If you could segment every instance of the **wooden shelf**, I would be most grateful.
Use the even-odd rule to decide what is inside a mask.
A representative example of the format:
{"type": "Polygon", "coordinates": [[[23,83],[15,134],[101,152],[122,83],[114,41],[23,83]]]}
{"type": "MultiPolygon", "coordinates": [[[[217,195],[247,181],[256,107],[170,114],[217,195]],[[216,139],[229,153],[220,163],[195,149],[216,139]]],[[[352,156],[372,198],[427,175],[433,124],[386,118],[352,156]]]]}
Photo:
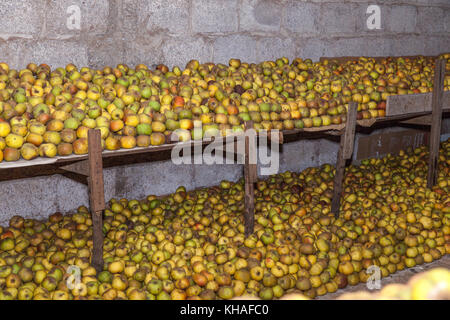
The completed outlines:
{"type": "MultiPolygon", "coordinates": [[[[62,173],[64,172],[56,170],[61,166],[75,162],[88,159],[88,154],[81,155],[59,156],[52,158],[43,158],[39,157],[32,160],[20,160],[12,162],[8,162],[4,161],[0,163],[0,181],[10,180],[36,176],[62,173]],[[20,175],[18,171],[22,171],[20,175]]],[[[176,143],[157,146],[141,147],[130,149],[122,149],[114,151],[105,150],[101,153],[104,160],[112,159],[125,161],[108,161],[112,164],[117,163],[117,165],[132,164],[134,156],[147,155],[148,161],[152,161],[151,155],[167,152],[169,152],[174,148],[176,143]]],[[[339,136],[344,128],[345,124],[320,127],[288,130],[283,130],[283,138],[285,143],[317,137],[332,136],[339,136]]],[[[392,126],[411,119],[415,119],[431,115],[431,110],[390,116],[381,118],[362,120],[356,120],[357,127],[366,128],[375,127],[380,124],[392,123],[392,126]]],[[[204,146],[208,145],[212,141],[193,141],[184,143],[192,146],[200,144],[204,146]]],[[[450,114],[450,103],[443,109],[443,113],[450,114]]],[[[160,157],[154,157],[155,161],[163,160],[160,157]]],[[[446,92],[444,96],[450,97],[450,92],[446,92]]],[[[414,124],[426,124],[425,121],[414,124]]]]}
{"type": "MultiPolygon", "coordinates": [[[[357,127],[370,128],[377,124],[395,125],[413,119],[420,119],[416,124],[431,125],[431,145],[428,179],[428,186],[432,187],[436,178],[437,157],[439,150],[439,141],[442,116],[444,112],[450,112],[450,92],[443,92],[443,80],[445,72],[445,60],[439,59],[436,64],[434,88],[440,88],[432,93],[396,96],[389,96],[386,109],[386,117],[374,119],[356,120],[357,112],[357,105],[354,101],[349,104],[349,110],[345,124],[321,127],[286,130],[279,134],[277,139],[279,143],[295,141],[300,139],[327,135],[334,136],[339,136],[340,144],[337,160],[337,167],[334,182],[334,192],[332,204],[332,212],[337,216],[339,211],[346,160],[350,159],[353,153],[355,132],[357,127]]],[[[103,177],[103,169],[108,161],[110,166],[136,163],[141,156],[146,156],[145,161],[158,161],[161,154],[169,152],[176,146],[194,147],[199,144],[203,147],[214,141],[194,141],[126,150],[108,151],[101,151],[100,131],[91,129],[88,134],[89,146],[89,154],[50,158],[39,158],[29,161],[21,160],[14,162],[0,162],[0,181],[36,176],[55,174],[62,174],[69,178],[88,185],[91,211],[93,218],[94,238],[93,264],[98,271],[102,270],[102,245],[103,241],[102,222],[102,213],[105,208],[103,177]]],[[[245,232],[246,236],[253,234],[254,216],[254,185],[257,177],[256,164],[250,163],[249,154],[257,149],[249,143],[249,137],[241,133],[236,135],[245,137],[244,171],[245,185],[245,232]]],[[[254,127],[250,120],[245,125],[246,129],[254,127]]],[[[340,59],[350,59],[348,56],[340,59]]],[[[234,138],[233,143],[237,152],[234,138]]]]}

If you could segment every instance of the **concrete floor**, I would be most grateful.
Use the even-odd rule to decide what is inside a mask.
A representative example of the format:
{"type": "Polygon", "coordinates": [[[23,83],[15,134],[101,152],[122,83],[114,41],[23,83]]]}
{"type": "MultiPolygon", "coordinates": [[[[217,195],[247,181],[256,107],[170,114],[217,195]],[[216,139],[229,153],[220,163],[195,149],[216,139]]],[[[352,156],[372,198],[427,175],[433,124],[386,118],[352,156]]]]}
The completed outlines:
{"type": "MultiPolygon", "coordinates": [[[[415,275],[415,274],[439,267],[444,268],[450,269],[450,253],[440,259],[429,263],[399,271],[386,277],[381,279],[381,286],[383,289],[383,286],[394,283],[407,283],[409,279],[415,275]]],[[[380,290],[369,290],[366,285],[366,283],[360,283],[355,286],[348,286],[333,293],[331,293],[315,298],[318,300],[333,300],[337,298],[341,295],[345,293],[360,291],[368,291],[372,293],[379,291],[380,290]]]]}

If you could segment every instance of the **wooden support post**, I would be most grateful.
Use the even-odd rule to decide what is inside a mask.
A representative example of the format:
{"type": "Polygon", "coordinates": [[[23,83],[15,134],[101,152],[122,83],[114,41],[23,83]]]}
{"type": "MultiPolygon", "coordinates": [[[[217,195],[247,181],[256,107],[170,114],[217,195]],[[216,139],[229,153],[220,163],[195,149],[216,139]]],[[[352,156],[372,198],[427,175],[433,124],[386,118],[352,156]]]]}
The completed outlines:
{"type": "Polygon", "coordinates": [[[93,243],[92,264],[99,274],[103,269],[103,228],[102,215],[105,208],[105,206],[103,172],[102,159],[102,148],[101,143],[100,130],[96,129],[90,129],[88,132],[88,156],[89,170],[88,183],[90,203],[90,208],[92,216],[93,226],[93,243]]]}
{"type": "Polygon", "coordinates": [[[440,141],[442,117],[442,103],[444,88],[443,89],[446,65],[446,61],[443,59],[438,59],[436,62],[434,78],[434,82],[432,96],[432,111],[431,124],[430,145],[429,162],[427,180],[427,187],[432,188],[436,184],[440,141]]]}
{"type": "Polygon", "coordinates": [[[251,155],[256,156],[256,141],[250,142],[250,138],[247,134],[247,130],[253,129],[253,122],[248,120],[245,124],[245,147],[244,168],[245,190],[245,212],[244,216],[245,224],[245,236],[247,237],[253,233],[254,229],[254,184],[257,178],[257,170],[256,163],[251,163],[251,155]]]}
{"type": "Polygon", "coordinates": [[[353,152],[355,135],[356,120],[357,110],[357,106],[358,106],[356,102],[350,102],[347,115],[347,119],[344,133],[341,136],[340,141],[340,145],[337,157],[336,172],[334,179],[334,192],[331,206],[331,210],[338,218],[339,213],[343,182],[345,170],[345,163],[347,159],[351,158],[353,152]]]}

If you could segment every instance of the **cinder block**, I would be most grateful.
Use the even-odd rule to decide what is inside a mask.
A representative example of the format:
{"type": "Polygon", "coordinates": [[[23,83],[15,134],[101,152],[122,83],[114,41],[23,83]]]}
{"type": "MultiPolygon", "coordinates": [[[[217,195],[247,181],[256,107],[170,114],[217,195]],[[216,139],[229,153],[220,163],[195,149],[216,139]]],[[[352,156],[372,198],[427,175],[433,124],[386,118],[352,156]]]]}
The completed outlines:
{"type": "Polygon", "coordinates": [[[309,167],[318,166],[327,163],[335,164],[337,152],[339,145],[337,142],[329,141],[325,139],[319,139],[315,140],[301,140],[286,144],[283,145],[280,155],[280,168],[279,172],[283,172],[289,170],[298,172],[304,170],[309,167]]]}
{"type": "Polygon", "coordinates": [[[121,34],[114,34],[107,37],[95,38],[88,41],[87,53],[88,57],[88,65],[93,68],[101,69],[108,65],[114,67],[120,63],[124,63],[124,44],[121,40],[121,34]]]}
{"type": "Polygon", "coordinates": [[[158,33],[154,35],[148,35],[139,37],[136,39],[126,37],[123,45],[124,49],[123,61],[130,66],[135,66],[138,64],[145,64],[150,67],[156,64],[163,63],[164,61],[162,52],[161,47],[165,38],[164,39],[163,35],[158,33]]]}
{"type": "Polygon", "coordinates": [[[324,57],[325,47],[330,44],[325,41],[320,39],[314,38],[301,38],[297,41],[299,42],[296,49],[296,56],[305,59],[311,59],[314,61],[318,61],[323,55],[324,57]]]}
{"type": "Polygon", "coordinates": [[[163,195],[175,192],[177,187],[183,185],[190,189],[192,188],[193,174],[193,165],[176,165],[170,161],[162,161],[147,163],[122,166],[113,168],[115,172],[114,187],[114,193],[115,197],[124,197],[130,199],[141,199],[151,194],[158,195],[163,195]]]}
{"type": "Polygon", "coordinates": [[[448,1],[446,0],[410,0],[407,2],[412,2],[423,5],[428,5],[443,6],[450,7],[450,5],[448,1]]]}
{"type": "MultiPolygon", "coordinates": [[[[87,206],[89,209],[89,201],[88,190],[87,186],[72,180],[60,175],[56,175],[51,177],[47,177],[48,183],[55,185],[56,193],[57,194],[53,195],[47,190],[48,194],[47,197],[51,195],[51,196],[55,197],[54,204],[55,206],[54,211],[59,211],[63,213],[74,211],[80,206],[83,205],[87,206]]],[[[108,189],[108,180],[104,176],[105,189],[108,189]]],[[[105,194],[105,201],[109,201],[109,198],[106,198],[106,192],[105,194]]]]}
{"type": "Polygon", "coordinates": [[[51,0],[46,7],[46,36],[50,38],[55,38],[75,36],[82,33],[93,36],[106,33],[108,28],[109,2],[108,0],[85,1],[81,0],[51,0]],[[80,11],[80,29],[71,29],[67,26],[70,25],[71,17],[77,15],[68,8],[72,6],[78,7],[80,11]]]}
{"type": "Polygon", "coordinates": [[[393,42],[391,38],[381,36],[379,37],[362,38],[362,41],[365,42],[366,46],[366,54],[369,56],[388,56],[392,55],[392,44],[393,42]]]}
{"type": "Polygon", "coordinates": [[[203,33],[219,33],[234,32],[238,31],[238,0],[228,0],[224,1],[220,0],[193,0],[192,5],[192,27],[194,32],[203,33]]]}
{"type": "Polygon", "coordinates": [[[11,217],[15,215],[20,215],[26,218],[42,219],[55,212],[57,209],[55,196],[57,193],[55,181],[48,177],[37,177],[35,178],[23,179],[0,182],[0,188],[3,192],[0,192],[0,203],[2,203],[2,209],[0,212],[0,225],[7,226],[11,217]]]}
{"type": "Polygon", "coordinates": [[[321,30],[326,34],[351,34],[356,32],[356,19],[363,19],[366,17],[357,17],[358,7],[356,4],[348,3],[325,3],[321,5],[321,9],[322,13],[320,18],[321,30]]]}
{"type": "Polygon", "coordinates": [[[257,50],[258,41],[253,37],[245,35],[236,34],[227,36],[219,37],[214,41],[213,50],[213,61],[216,63],[223,63],[227,64],[231,58],[237,58],[247,62],[255,62],[258,58],[258,48],[257,50]]]}
{"type": "Polygon", "coordinates": [[[212,165],[202,164],[191,165],[193,172],[193,177],[192,184],[194,185],[184,183],[187,189],[201,188],[206,187],[217,185],[223,180],[231,181],[235,182],[239,180],[243,175],[243,166],[239,164],[214,164],[212,165]]]}
{"type": "Polygon", "coordinates": [[[60,67],[65,67],[68,63],[74,63],[77,67],[88,66],[87,50],[86,45],[78,41],[47,40],[43,41],[34,41],[30,42],[25,51],[21,53],[21,59],[22,57],[21,65],[25,66],[28,63],[32,61],[39,64],[45,63],[53,68],[60,67]]]}
{"type": "Polygon", "coordinates": [[[261,32],[276,32],[280,30],[282,10],[282,6],[280,2],[269,0],[243,0],[240,9],[239,17],[240,25],[240,31],[261,32]]]}
{"type": "Polygon", "coordinates": [[[401,33],[409,33],[416,32],[416,28],[417,8],[414,6],[409,6],[403,5],[401,6],[392,6],[390,9],[389,20],[386,22],[388,26],[388,31],[392,32],[401,33]]]}
{"type": "Polygon", "coordinates": [[[144,27],[146,31],[151,32],[162,30],[166,31],[170,34],[181,34],[189,32],[189,1],[181,0],[173,0],[169,1],[165,0],[153,0],[151,1],[140,1],[138,13],[138,23],[144,27]]]}
{"type": "Polygon", "coordinates": [[[0,51],[8,52],[5,56],[4,61],[8,62],[12,68],[16,68],[18,69],[25,68],[28,63],[33,62],[39,64],[45,63],[54,68],[61,66],[64,67],[69,63],[73,63],[79,67],[88,65],[87,49],[84,43],[78,41],[58,40],[19,40],[18,39],[8,41],[5,45],[0,47],[0,51]]]}
{"type": "Polygon", "coordinates": [[[425,43],[425,54],[428,55],[437,55],[450,52],[450,36],[429,36],[424,39],[425,43]]]}
{"type": "Polygon", "coordinates": [[[406,55],[419,55],[423,54],[425,55],[429,52],[431,48],[427,48],[425,43],[427,37],[421,36],[400,36],[393,39],[392,47],[393,55],[397,56],[406,55]]]}
{"type": "Polygon", "coordinates": [[[115,167],[110,167],[112,168],[105,168],[104,171],[104,183],[105,201],[107,202],[111,199],[116,197],[116,180],[117,182],[116,176],[116,172],[117,172],[115,167]]]}
{"type": "Polygon", "coordinates": [[[442,40],[440,49],[442,53],[446,53],[450,52],[450,36],[447,35],[442,38],[444,40],[442,40]]]}
{"type": "Polygon", "coordinates": [[[14,35],[20,37],[25,36],[23,37],[34,35],[40,32],[44,24],[43,18],[44,16],[44,7],[41,2],[33,0],[20,0],[16,1],[0,1],[0,34],[9,35],[14,35]]]}
{"type": "MultiPolygon", "coordinates": [[[[417,24],[417,32],[430,34],[433,33],[441,33],[445,32],[446,25],[445,18],[445,13],[443,8],[437,7],[428,7],[422,6],[418,7],[417,24]]],[[[447,11],[450,9],[446,9],[447,11]]]]}
{"type": "Polygon", "coordinates": [[[367,39],[358,37],[356,38],[346,38],[328,39],[324,49],[324,56],[328,57],[351,56],[366,56],[371,53],[367,50],[367,39]]]}
{"type": "Polygon", "coordinates": [[[196,37],[187,37],[172,38],[164,42],[163,47],[162,45],[163,61],[170,67],[176,65],[180,67],[184,68],[187,62],[193,59],[197,59],[202,63],[212,61],[212,46],[206,40],[201,37],[196,36],[196,37]]]}
{"type": "Polygon", "coordinates": [[[445,31],[446,33],[450,33],[450,8],[446,8],[448,9],[445,9],[445,19],[444,17],[445,25],[445,31]]]}
{"type": "Polygon", "coordinates": [[[20,64],[19,66],[18,60],[19,62],[19,57],[17,53],[24,49],[23,42],[23,40],[19,41],[9,40],[11,41],[0,41],[0,56],[2,61],[8,64],[10,68],[12,68],[17,69],[26,67],[26,64],[20,64]]]}
{"type": "Polygon", "coordinates": [[[290,38],[285,39],[277,37],[273,37],[269,38],[262,38],[259,42],[257,47],[258,49],[257,58],[258,56],[258,61],[274,60],[281,57],[286,57],[292,60],[295,56],[295,45],[294,41],[290,38]]]}
{"type": "Polygon", "coordinates": [[[380,37],[371,37],[367,36],[365,37],[345,38],[331,39],[327,40],[324,51],[324,56],[328,57],[351,56],[387,56],[392,54],[393,50],[392,46],[392,42],[390,38],[380,37]]]}
{"type": "Polygon", "coordinates": [[[119,2],[120,4],[118,9],[119,15],[117,25],[120,29],[116,30],[127,34],[128,38],[132,38],[136,37],[138,33],[142,33],[145,29],[145,24],[144,13],[140,12],[141,8],[141,4],[144,0],[139,1],[135,0],[120,0],[119,2]]]}
{"type": "Polygon", "coordinates": [[[319,4],[302,2],[292,0],[287,3],[285,10],[285,15],[283,23],[283,26],[288,30],[295,33],[310,34],[316,34],[319,32],[320,6],[319,4]]]}

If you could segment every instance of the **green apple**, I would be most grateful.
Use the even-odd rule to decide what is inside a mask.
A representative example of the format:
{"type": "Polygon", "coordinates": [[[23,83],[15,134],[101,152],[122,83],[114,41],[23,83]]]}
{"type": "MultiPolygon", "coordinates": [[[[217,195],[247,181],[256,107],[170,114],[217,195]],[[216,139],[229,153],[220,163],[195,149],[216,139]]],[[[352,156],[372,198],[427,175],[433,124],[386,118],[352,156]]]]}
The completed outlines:
{"type": "Polygon", "coordinates": [[[94,119],[95,119],[101,115],[102,111],[102,109],[97,105],[93,105],[93,106],[89,108],[88,113],[89,118],[94,119]]]}
{"type": "Polygon", "coordinates": [[[14,249],[15,246],[14,239],[10,238],[5,238],[7,239],[3,239],[0,243],[0,249],[3,251],[8,251],[14,249]]]}
{"type": "Polygon", "coordinates": [[[89,296],[93,296],[98,294],[99,284],[97,281],[89,281],[86,285],[87,289],[87,293],[89,296]]]}
{"type": "Polygon", "coordinates": [[[163,288],[163,283],[161,280],[157,279],[152,279],[147,285],[147,289],[151,294],[156,295],[160,294],[162,292],[163,288]]]}
{"type": "Polygon", "coordinates": [[[71,129],[75,130],[79,127],[80,123],[80,122],[77,118],[71,117],[64,121],[64,127],[67,129],[71,129]]]}
{"type": "Polygon", "coordinates": [[[151,124],[145,123],[141,123],[136,126],[136,130],[138,135],[151,135],[152,131],[152,129],[151,124]]]}
{"type": "Polygon", "coordinates": [[[98,278],[101,283],[111,283],[113,277],[111,273],[108,271],[103,271],[99,273],[98,278]]]}
{"type": "Polygon", "coordinates": [[[71,113],[73,118],[74,118],[81,122],[85,117],[85,114],[83,110],[75,108],[76,109],[72,109],[71,113]]]}
{"type": "Polygon", "coordinates": [[[149,105],[151,108],[152,109],[157,112],[159,112],[161,106],[159,102],[157,101],[149,101],[149,105]]]}
{"type": "Polygon", "coordinates": [[[32,111],[34,118],[38,118],[39,115],[43,113],[49,114],[50,113],[50,109],[49,108],[46,104],[40,103],[39,102],[32,110],[32,111]]]}

